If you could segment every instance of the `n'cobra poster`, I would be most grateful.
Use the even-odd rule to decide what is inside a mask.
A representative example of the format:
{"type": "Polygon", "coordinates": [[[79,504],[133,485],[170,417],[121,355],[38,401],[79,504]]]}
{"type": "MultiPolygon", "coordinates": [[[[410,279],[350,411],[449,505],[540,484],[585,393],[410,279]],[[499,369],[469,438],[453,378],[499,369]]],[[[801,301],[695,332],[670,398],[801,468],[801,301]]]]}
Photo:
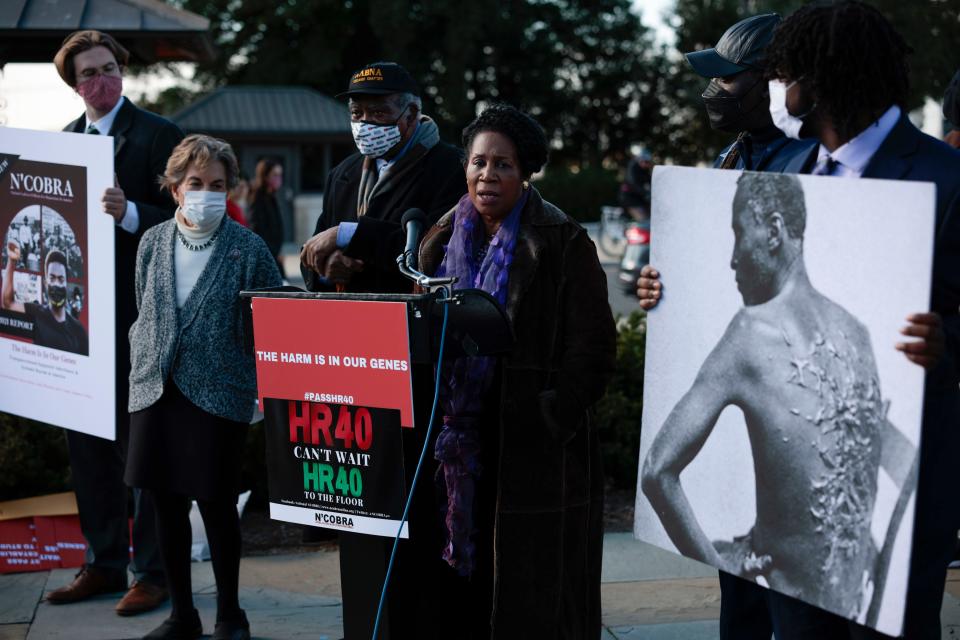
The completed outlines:
{"type": "Polygon", "coordinates": [[[649,315],[635,532],[637,537],[891,635],[900,635],[910,559],[925,372],[896,349],[908,316],[930,308],[935,188],[923,183],[726,171],[675,167],[656,170],[653,182],[652,263],[662,274],[663,296],[649,315]]]}
{"type": "Polygon", "coordinates": [[[114,219],[103,212],[99,200],[104,190],[113,184],[113,144],[109,137],[1,128],[0,133],[0,267],[0,387],[0,410],[54,425],[110,439],[115,438],[114,242],[114,219]]]}

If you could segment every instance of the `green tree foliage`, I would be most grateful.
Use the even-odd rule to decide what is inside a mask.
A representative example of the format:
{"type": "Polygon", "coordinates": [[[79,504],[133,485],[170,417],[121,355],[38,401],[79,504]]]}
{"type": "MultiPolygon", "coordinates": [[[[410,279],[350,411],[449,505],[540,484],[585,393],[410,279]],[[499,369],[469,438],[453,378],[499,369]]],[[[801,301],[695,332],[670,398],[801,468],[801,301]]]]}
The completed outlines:
{"type": "Polygon", "coordinates": [[[30,497],[69,490],[69,465],[64,430],[0,412],[0,501],[30,497]]]}
{"type": "Polygon", "coordinates": [[[436,118],[446,139],[458,143],[461,130],[474,116],[479,105],[503,100],[530,110],[545,127],[554,145],[554,163],[599,166],[606,160],[622,163],[631,144],[653,137],[661,119],[664,79],[662,57],[628,0],[508,0],[492,5],[425,0],[402,2],[358,0],[182,0],[183,7],[210,18],[213,37],[221,53],[217,60],[199,69],[200,79],[210,88],[222,84],[304,84],[331,95],[344,91],[350,72],[373,60],[388,59],[401,63],[418,79],[424,91],[424,111],[436,118]]]}
{"type": "Polygon", "coordinates": [[[605,475],[614,488],[627,490],[636,488],[643,399],[644,360],[646,332],[646,315],[640,311],[635,311],[628,317],[620,321],[617,342],[616,368],[604,396],[597,405],[594,414],[594,419],[600,431],[601,448],[605,475]]]}
{"type": "Polygon", "coordinates": [[[580,222],[599,221],[602,206],[608,205],[616,205],[620,182],[620,177],[617,171],[600,167],[589,167],[575,171],[562,167],[554,167],[541,178],[535,181],[534,185],[544,198],[553,203],[562,203],[563,211],[580,222]]]}

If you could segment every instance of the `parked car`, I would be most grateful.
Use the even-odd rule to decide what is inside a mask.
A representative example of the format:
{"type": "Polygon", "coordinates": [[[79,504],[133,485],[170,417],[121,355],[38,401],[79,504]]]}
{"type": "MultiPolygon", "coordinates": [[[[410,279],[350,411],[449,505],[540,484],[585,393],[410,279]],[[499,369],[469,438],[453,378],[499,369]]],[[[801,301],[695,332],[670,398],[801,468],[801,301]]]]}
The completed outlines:
{"type": "Polygon", "coordinates": [[[650,225],[648,220],[644,222],[632,222],[628,224],[625,233],[626,244],[619,267],[618,280],[625,294],[635,295],[636,289],[636,283],[642,268],[649,262],[650,246],[650,225]]]}

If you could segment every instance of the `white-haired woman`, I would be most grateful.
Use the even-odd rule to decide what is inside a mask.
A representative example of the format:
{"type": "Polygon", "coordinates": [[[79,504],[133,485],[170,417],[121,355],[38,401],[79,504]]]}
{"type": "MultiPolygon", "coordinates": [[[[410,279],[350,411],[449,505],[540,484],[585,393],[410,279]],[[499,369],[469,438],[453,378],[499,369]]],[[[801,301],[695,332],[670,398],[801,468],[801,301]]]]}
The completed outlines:
{"type": "Polygon", "coordinates": [[[173,150],[162,180],[179,205],[174,219],[150,229],[141,240],[137,259],[136,292],[139,315],[130,332],[132,371],[130,377],[131,434],[126,473],[127,484],[150,491],[154,499],[159,540],[172,601],[171,617],[145,637],[151,639],[198,638],[203,633],[199,616],[193,605],[190,572],[191,531],[188,517],[192,498],[197,499],[206,529],[217,586],[217,619],[213,639],[250,639],[248,622],[237,598],[241,542],[236,500],[239,491],[241,454],[256,395],[255,367],[252,355],[245,352],[239,291],[281,285],[276,261],[261,238],[226,217],[226,194],[238,180],[237,160],[228,143],[203,135],[190,135],[173,150]]]}

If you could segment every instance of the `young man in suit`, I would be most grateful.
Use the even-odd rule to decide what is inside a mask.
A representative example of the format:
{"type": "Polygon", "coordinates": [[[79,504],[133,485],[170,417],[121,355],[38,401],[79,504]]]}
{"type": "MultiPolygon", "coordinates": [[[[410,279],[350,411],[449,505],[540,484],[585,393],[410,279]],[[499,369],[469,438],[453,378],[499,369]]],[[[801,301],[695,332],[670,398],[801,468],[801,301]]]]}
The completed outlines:
{"type": "MultiPolygon", "coordinates": [[[[906,114],[909,85],[907,57],[911,49],[888,21],[873,7],[853,0],[830,5],[806,5],[784,21],[769,48],[771,111],[775,122],[792,137],[815,137],[821,144],[805,156],[796,158],[788,170],[821,175],[924,181],[936,184],[936,218],[931,309],[910,315],[901,333],[912,339],[895,345],[906,357],[927,370],[915,521],[904,634],[908,638],[940,638],[939,616],[947,569],[956,545],[960,514],[953,491],[960,477],[955,460],[960,451],[960,314],[960,152],[916,129],[906,114]]],[[[780,595],[770,600],[778,638],[809,637],[884,637],[877,633],[780,595]]]]}
{"type": "Polygon", "coordinates": [[[122,78],[129,56],[127,50],[108,34],[85,29],[68,35],[53,61],[61,78],[83,98],[86,112],[63,130],[70,132],[113,136],[115,152],[115,185],[102,194],[103,212],[115,219],[116,365],[116,412],[117,438],[115,442],[67,430],[68,447],[82,530],[88,544],[86,563],[71,584],[46,594],[48,601],[57,604],[76,602],[98,594],[127,590],[128,562],[136,580],[115,608],[119,615],[132,615],[153,609],[168,598],[155,532],[153,510],[139,490],[134,492],[133,563],[129,563],[127,489],[123,482],[124,462],[129,429],[129,415],[127,409],[130,350],[127,334],[137,315],[134,291],[135,260],[140,238],[147,229],[173,216],[175,202],[160,191],[156,176],[162,175],[171,151],[184,136],[178,127],[169,121],[139,108],[122,96],[122,78]]]}

